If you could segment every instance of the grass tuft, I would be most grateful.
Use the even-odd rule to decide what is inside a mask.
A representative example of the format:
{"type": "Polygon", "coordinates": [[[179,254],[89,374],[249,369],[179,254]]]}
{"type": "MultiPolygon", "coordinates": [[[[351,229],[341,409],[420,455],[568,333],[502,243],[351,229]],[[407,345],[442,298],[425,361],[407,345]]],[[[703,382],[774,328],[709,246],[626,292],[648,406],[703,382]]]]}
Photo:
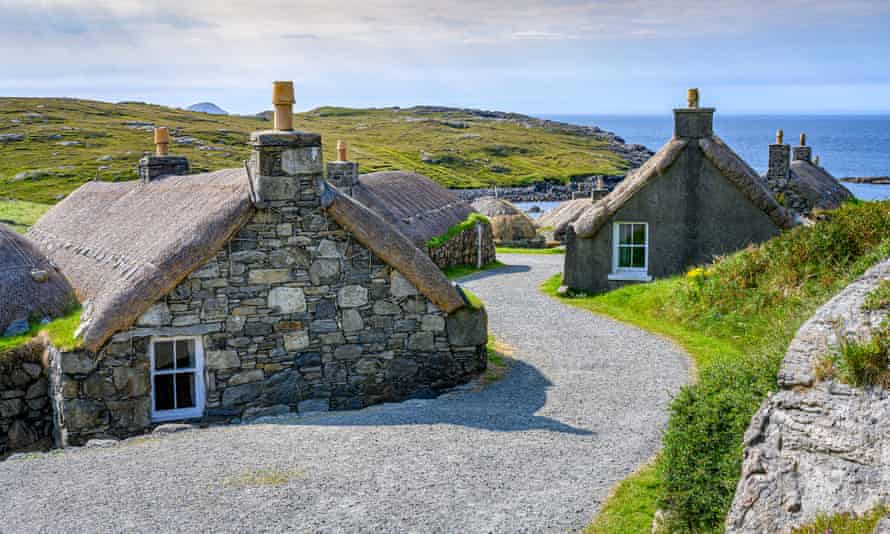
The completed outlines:
{"type": "Polygon", "coordinates": [[[890,279],[886,279],[881,282],[878,287],[867,295],[862,307],[863,311],[876,311],[890,308],[890,279]]]}
{"type": "Polygon", "coordinates": [[[813,523],[792,530],[790,534],[872,534],[881,519],[890,513],[890,507],[879,506],[867,514],[859,515],[848,513],[837,514],[831,516],[820,514],[813,523]]]}
{"type": "Polygon", "coordinates": [[[514,352],[513,348],[497,340],[493,336],[489,336],[487,347],[487,369],[482,379],[485,384],[489,384],[498,381],[504,377],[510,368],[510,358],[514,352]]]}
{"type": "Polygon", "coordinates": [[[465,220],[451,227],[443,234],[431,239],[427,242],[428,246],[433,249],[444,245],[455,236],[469,229],[475,227],[476,223],[490,225],[489,219],[483,215],[478,213],[471,213],[465,220]]]}
{"type": "Polygon", "coordinates": [[[885,322],[882,326],[873,330],[869,339],[865,341],[849,338],[842,339],[837,352],[826,357],[816,364],[816,376],[821,380],[837,378],[844,383],[859,387],[878,386],[890,388],[890,323],[885,322]]]}

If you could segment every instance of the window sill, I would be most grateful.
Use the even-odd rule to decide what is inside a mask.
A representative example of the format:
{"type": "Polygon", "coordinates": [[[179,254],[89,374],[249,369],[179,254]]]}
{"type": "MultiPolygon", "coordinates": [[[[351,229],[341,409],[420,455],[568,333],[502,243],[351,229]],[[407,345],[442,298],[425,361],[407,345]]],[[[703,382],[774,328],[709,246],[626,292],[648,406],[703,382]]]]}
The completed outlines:
{"type": "Polygon", "coordinates": [[[649,282],[653,280],[653,278],[645,272],[642,271],[638,272],[619,272],[608,274],[608,281],[628,281],[649,282]]]}

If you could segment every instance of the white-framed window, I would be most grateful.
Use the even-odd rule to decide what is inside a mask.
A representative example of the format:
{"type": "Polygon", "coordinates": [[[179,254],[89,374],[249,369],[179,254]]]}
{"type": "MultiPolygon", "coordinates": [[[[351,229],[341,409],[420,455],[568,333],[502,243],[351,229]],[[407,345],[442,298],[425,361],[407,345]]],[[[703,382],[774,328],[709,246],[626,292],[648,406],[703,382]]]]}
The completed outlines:
{"type": "Polygon", "coordinates": [[[152,420],[157,422],[197,418],[203,416],[205,403],[204,364],[203,348],[200,337],[171,337],[169,338],[152,338],[149,349],[151,369],[151,412],[152,420]]]}
{"type": "Polygon", "coordinates": [[[648,224],[643,222],[614,222],[613,229],[612,273],[608,276],[610,280],[623,280],[648,281],[652,279],[648,274],[648,247],[649,243],[648,230],[648,224]]]}

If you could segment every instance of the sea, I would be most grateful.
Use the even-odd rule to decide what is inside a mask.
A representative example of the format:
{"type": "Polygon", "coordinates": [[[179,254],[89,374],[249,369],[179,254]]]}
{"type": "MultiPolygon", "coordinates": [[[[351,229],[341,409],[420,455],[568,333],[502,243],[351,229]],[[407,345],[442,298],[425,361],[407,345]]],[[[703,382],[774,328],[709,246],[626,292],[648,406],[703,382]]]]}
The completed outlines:
{"type": "MultiPolygon", "coordinates": [[[[800,133],[807,133],[807,142],[813,149],[813,154],[820,156],[820,164],[836,177],[890,176],[890,114],[880,115],[742,115],[722,114],[718,112],[715,116],[715,132],[760,173],[766,172],[768,161],[768,145],[775,142],[776,131],[781,128],[785,133],[785,142],[796,146],[800,133]]],[[[661,115],[542,115],[541,118],[581,125],[596,126],[620,136],[628,143],[644,145],[655,152],[671,138],[673,131],[673,118],[671,114],[661,115]]],[[[861,200],[879,200],[890,199],[890,185],[877,185],[844,183],[861,200]]],[[[529,203],[545,210],[552,208],[551,203],[529,203]]]]}

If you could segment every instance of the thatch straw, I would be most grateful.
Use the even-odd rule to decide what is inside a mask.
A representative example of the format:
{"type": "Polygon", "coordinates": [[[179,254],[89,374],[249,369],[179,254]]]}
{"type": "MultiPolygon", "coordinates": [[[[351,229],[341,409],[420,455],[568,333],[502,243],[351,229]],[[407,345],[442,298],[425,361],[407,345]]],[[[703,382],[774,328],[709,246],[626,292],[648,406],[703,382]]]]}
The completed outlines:
{"type": "Polygon", "coordinates": [[[430,258],[395,227],[387,222],[379,215],[361,203],[350,197],[341,193],[326,182],[321,182],[322,205],[334,220],[352,234],[354,238],[390,266],[397,270],[423,294],[446,313],[451,313],[466,305],[457,290],[430,258]]]}
{"type": "Polygon", "coordinates": [[[571,224],[575,222],[584,212],[594,204],[594,200],[588,197],[564,201],[554,208],[550,210],[534,221],[535,225],[540,229],[552,229],[555,239],[562,239],[571,224]]]}
{"type": "Polygon", "coordinates": [[[797,222],[795,217],[792,213],[780,206],[763,181],[755,171],[717,136],[703,138],[698,141],[700,147],[706,158],[718,168],[736,187],[743,194],[756,206],[768,215],[778,227],[786,229],[793,227],[797,222]]]}
{"type": "Polygon", "coordinates": [[[186,176],[169,176],[149,182],[106,183],[88,182],[47,213],[27,234],[70,279],[82,301],[90,301],[82,328],[84,347],[96,352],[113,333],[130,327],[141,314],[160,298],[172,290],[189,274],[209,261],[254,212],[249,198],[247,178],[243,169],[229,169],[211,173],[186,176]]]}
{"type": "Polygon", "coordinates": [[[34,243],[0,223],[0,336],[14,320],[49,317],[57,317],[65,313],[76,304],[73,289],[66,278],[55,268],[34,243]]]}
{"type": "Polygon", "coordinates": [[[469,204],[450,191],[425,176],[406,172],[378,172],[361,176],[357,185],[353,187],[353,197],[376,213],[410,239],[416,246],[423,248],[429,240],[444,234],[452,227],[466,220],[473,211],[469,204]]]}
{"type": "Polygon", "coordinates": [[[475,210],[489,218],[492,228],[494,239],[499,242],[506,241],[517,241],[530,240],[536,238],[537,232],[533,221],[524,211],[507,201],[490,197],[483,197],[473,202],[472,206],[475,210]]]}
{"type": "Polygon", "coordinates": [[[836,209],[844,202],[854,198],[851,192],[834,177],[823,168],[807,161],[797,160],[792,162],[790,167],[791,175],[789,182],[790,187],[799,195],[805,199],[812,208],[825,210],[836,209]]]}
{"type": "Polygon", "coordinates": [[[665,173],[687,146],[688,140],[674,138],[670,141],[642,166],[627,176],[612,192],[582,213],[572,225],[577,236],[583,238],[590,238],[596,235],[600,228],[628,201],[648,184],[652,179],[665,173]]]}

